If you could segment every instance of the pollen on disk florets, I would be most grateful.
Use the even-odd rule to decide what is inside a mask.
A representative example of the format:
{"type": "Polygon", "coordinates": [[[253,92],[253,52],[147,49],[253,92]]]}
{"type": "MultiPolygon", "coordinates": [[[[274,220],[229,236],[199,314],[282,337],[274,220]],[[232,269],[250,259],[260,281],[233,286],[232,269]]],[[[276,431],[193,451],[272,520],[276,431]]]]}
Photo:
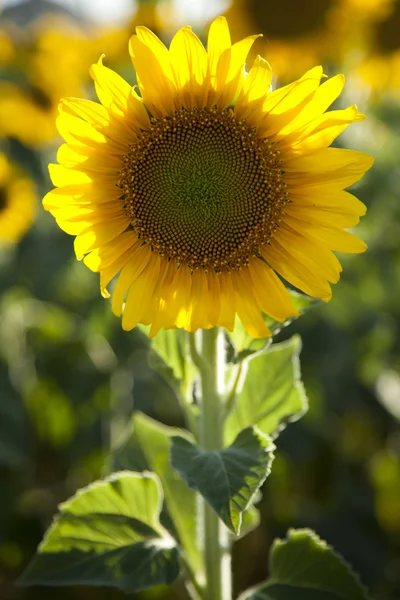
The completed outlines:
{"type": "Polygon", "coordinates": [[[125,157],[119,184],[125,209],[138,236],[162,256],[188,266],[192,270],[200,268],[217,272],[239,269],[248,264],[251,258],[260,254],[260,247],[269,243],[280,222],[283,206],[289,202],[278,152],[268,139],[259,138],[255,128],[250,128],[244,119],[238,119],[232,109],[213,108],[183,109],[161,119],[152,119],[150,128],[142,132],[125,157]]]}

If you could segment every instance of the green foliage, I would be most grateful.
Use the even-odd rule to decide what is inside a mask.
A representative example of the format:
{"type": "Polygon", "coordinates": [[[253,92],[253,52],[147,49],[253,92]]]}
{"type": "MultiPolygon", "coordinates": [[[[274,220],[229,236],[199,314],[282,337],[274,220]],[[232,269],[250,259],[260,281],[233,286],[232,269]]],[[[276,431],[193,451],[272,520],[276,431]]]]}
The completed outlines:
{"type": "Polygon", "coordinates": [[[48,531],[35,556],[19,581],[23,585],[67,585],[78,584],[99,585],[117,587],[128,594],[163,583],[171,583],[178,577],[180,568],[178,550],[174,541],[158,521],[162,503],[162,490],[157,477],[151,473],[141,474],[129,472],[120,472],[85,488],[59,507],[60,512],[48,531]]]}
{"type": "Polygon", "coordinates": [[[274,446],[269,438],[254,428],[250,427],[241,432],[231,446],[220,451],[203,451],[188,440],[177,436],[172,439],[171,456],[171,464],[185,480],[189,487],[199,492],[213,508],[228,528],[236,534],[240,533],[243,512],[249,507],[256,493],[270,472],[274,446]]]}
{"type": "MultiPolygon", "coordinates": [[[[298,311],[300,316],[305,314],[312,309],[322,304],[322,301],[318,299],[310,297],[294,290],[288,289],[289,295],[290,295],[294,305],[298,311]]],[[[276,321],[269,317],[266,317],[266,322],[270,330],[273,335],[277,335],[283,328],[288,326],[296,320],[299,316],[295,316],[289,318],[282,322],[276,321]]]]}
{"type": "Polygon", "coordinates": [[[297,336],[293,336],[290,340],[270,347],[248,359],[248,368],[243,386],[238,395],[233,409],[228,418],[226,426],[226,436],[229,443],[242,429],[255,424],[264,434],[276,436],[287,422],[299,419],[307,409],[307,400],[303,385],[300,378],[300,370],[299,355],[301,348],[301,339],[297,336]]]}
{"type": "Polygon", "coordinates": [[[346,561],[312,531],[305,529],[303,530],[289,530],[287,540],[275,540],[270,555],[270,577],[266,583],[253,590],[242,595],[239,600],[369,600],[369,596],[356,575],[346,561]]]}
{"type": "Polygon", "coordinates": [[[242,519],[240,531],[235,534],[235,536],[240,537],[245,537],[249,533],[255,529],[260,525],[260,513],[258,509],[254,504],[258,502],[261,498],[261,491],[260,494],[253,496],[252,502],[242,514],[242,519]]]}
{"type": "Polygon", "coordinates": [[[181,330],[166,330],[162,329],[154,338],[151,345],[152,349],[164,362],[171,370],[175,379],[179,381],[185,378],[186,370],[186,358],[187,354],[186,347],[186,339],[185,332],[181,330]]]}
{"type": "MultiPolygon", "coordinates": [[[[157,473],[162,485],[165,497],[165,503],[181,543],[186,552],[188,559],[194,570],[198,570],[201,563],[200,551],[196,542],[196,500],[195,493],[189,489],[169,463],[169,454],[172,436],[186,436],[183,429],[168,427],[137,411],[133,418],[133,431],[123,447],[118,451],[116,456],[117,464],[121,459],[120,454],[123,453],[123,461],[124,465],[135,463],[138,450],[142,452],[148,468],[157,473]]],[[[191,439],[188,434],[187,439],[191,439]]]]}
{"type": "Polygon", "coordinates": [[[71,441],[75,433],[76,427],[76,416],[68,399],[56,385],[51,381],[42,380],[32,387],[27,396],[27,403],[31,416],[35,420],[38,433],[43,439],[47,439],[52,442],[55,447],[64,445],[71,441]]]}
{"type": "MultiPolygon", "coordinates": [[[[331,302],[295,323],[303,338],[302,372],[311,403],[309,417],[280,438],[279,465],[275,464],[261,508],[265,528],[236,547],[235,585],[241,590],[248,581],[261,579],[260,544],[267,544],[272,532],[300,521],[335,534],[335,543],[345,548],[357,568],[382,598],[400,598],[400,573],[398,569],[399,471],[396,443],[400,356],[400,251],[398,228],[400,216],[399,190],[400,116],[398,90],[385,91],[385,73],[378,73],[380,89],[371,95],[350,72],[348,95],[337,107],[342,108],[356,99],[368,120],[344,133],[344,143],[375,155],[377,164],[357,187],[356,194],[369,208],[356,232],[369,246],[368,252],[360,257],[337,255],[344,269],[331,302]]],[[[0,460],[1,464],[0,585],[5,595],[13,595],[12,584],[38,541],[43,522],[48,522],[58,501],[100,475],[105,453],[130,419],[132,405],[170,424],[183,422],[175,399],[178,378],[182,375],[180,346],[170,348],[169,332],[160,331],[150,352],[152,367],[170,383],[166,384],[147,365],[148,344],[137,333],[127,334],[98,292],[98,277],[74,259],[72,238],[57,228],[51,216],[39,208],[35,224],[22,241],[11,248],[0,248],[0,460]]],[[[46,162],[53,162],[58,141],[33,148],[16,139],[2,139],[3,150],[30,174],[38,188],[38,199],[50,189],[46,162]]],[[[39,90],[41,68],[35,69],[37,50],[45,50],[44,56],[59,44],[13,34],[14,42],[27,38],[28,47],[18,50],[13,68],[2,62],[1,69],[6,81],[10,78],[25,92],[39,90]]],[[[162,447],[145,427],[141,435],[138,426],[126,453],[127,465],[140,469],[153,464],[160,473],[171,515],[168,486],[184,501],[183,489],[194,495],[172,470],[180,486],[173,488],[161,466],[162,447]]],[[[251,375],[254,364],[245,359],[250,356],[256,361],[271,340],[252,341],[240,324],[229,337],[232,370],[242,363],[251,375]]],[[[30,27],[32,14],[53,3],[30,2],[32,11],[27,11],[23,3],[4,10],[3,18],[30,27]]],[[[298,409],[285,398],[280,405],[283,416],[264,426],[274,434],[298,409]]],[[[240,414],[249,425],[258,418],[248,394],[246,403],[239,397],[240,414]]],[[[312,600],[320,591],[296,589],[293,598],[312,600]]],[[[22,600],[46,597],[40,590],[19,590],[22,600]]],[[[56,596],[77,600],[83,590],[61,590],[56,596]]],[[[382,20],[374,18],[361,20],[372,33],[382,20]]],[[[291,321],[282,324],[266,320],[274,335],[291,321]]],[[[174,517],[176,531],[187,522],[177,503],[177,515],[182,517],[182,526],[174,517]]],[[[88,600],[102,594],[101,590],[84,590],[88,600]]],[[[244,425],[238,421],[229,435],[228,443],[244,425]]],[[[259,398],[261,361],[253,396],[259,398]]],[[[153,596],[171,599],[172,592],[163,590],[153,596]]],[[[341,71],[339,62],[333,61],[328,70],[341,71]]],[[[313,299],[298,295],[300,302],[315,304],[313,299]]],[[[286,593],[282,586],[274,588],[275,596],[286,593]]],[[[242,535],[250,508],[243,513],[242,535]]],[[[75,51],[63,42],[62,53],[75,51]]],[[[259,403],[269,412],[268,399],[259,403]]],[[[324,592],[324,598],[332,600],[330,592],[324,592]]],[[[178,532],[182,544],[186,533],[178,532]]],[[[104,592],[114,598],[119,592],[104,592]]]]}
{"type": "Polygon", "coordinates": [[[13,470],[20,468],[29,463],[29,446],[27,432],[27,418],[20,397],[14,393],[8,382],[3,364],[0,359],[0,379],[1,383],[0,402],[0,464],[1,468],[8,467],[13,470]]]}
{"type": "MultiPolygon", "coordinates": [[[[151,367],[158,372],[177,390],[184,391],[194,376],[196,371],[188,358],[188,349],[187,334],[182,330],[166,330],[162,329],[158,333],[152,340],[149,361],[151,367]]],[[[139,327],[146,333],[149,327],[141,326],[139,327]]]]}
{"type": "MultiPolygon", "coordinates": [[[[234,362],[239,362],[249,356],[260,351],[268,348],[271,343],[271,339],[253,339],[247,332],[239,320],[237,320],[233,332],[226,332],[234,351],[231,360],[234,362]]],[[[304,314],[314,307],[320,304],[321,301],[307,296],[298,292],[289,289],[288,291],[294,304],[300,315],[304,314]]],[[[283,322],[279,322],[264,314],[264,320],[271,332],[273,336],[277,335],[283,328],[290,324],[299,317],[292,317],[287,319],[283,322]]]]}

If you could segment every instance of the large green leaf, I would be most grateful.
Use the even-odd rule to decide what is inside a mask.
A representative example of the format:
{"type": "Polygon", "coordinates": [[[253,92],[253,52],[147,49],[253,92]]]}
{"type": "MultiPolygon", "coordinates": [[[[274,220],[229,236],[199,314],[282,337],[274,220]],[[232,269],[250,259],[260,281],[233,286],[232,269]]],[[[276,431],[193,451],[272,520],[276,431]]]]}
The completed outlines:
{"type": "Polygon", "coordinates": [[[197,542],[196,505],[196,494],[189,489],[170,464],[169,457],[172,436],[185,436],[184,430],[163,425],[138,411],[134,417],[134,431],[133,436],[138,442],[147,462],[149,468],[157,473],[161,481],[165,496],[166,505],[175,527],[180,540],[194,571],[198,572],[201,562],[201,553],[197,542]]]}
{"type": "Polygon", "coordinates": [[[173,329],[166,330],[162,329],[152,340],[151,347],[164,362],[172,371],[174,376],[178,380],[185,378],[187,364],[186,359],[187,354],[186,347],[186,342],[185,331],[173,329]]]}
{"type": "Polygon", "coordinates": [[[162,501],[162,489],[157,477],[151,473],[141,474],[129,472],[120,472],[80,490],[74,496],[59,507],[60,512],[49,529],[35,556],[19,581],[23,585],[69,585],[78,584],[99,585],[117,587],[128,594],[157,585],[171,583],[177,578],[180,569],[178,549],[173,539],[160,524],[159,517],[162,501]]]}
{"type": "MultiPolygon", "coordinates": [[[[156,472],[161,481],[165,497],[165,507],[172,522],[181,544],[194,571],[198,571],[201,567],[201,554],[197,541],[196,506],[196,500],[195,493],[189,489],[181,478],[171,466],[169,460],[169,454],[172,436],[186,436],[191,439],[190,435],[182,429],[166,426],[140,412],[135,412],[132,422],[132,430],[119,447],[113,451],[109,466],[110,471],[125,469],[150,470],[156,472]]],[[[162,517],[166,516],[163,511],[162,517]]]]}
{"type": "Polygon", "coordinates": [[[248,428],[240,433],[232,445],[220,451],[204,451],[183,437],[176,437],[172,438],[171,457],[172,465],[187,483],[189,487],[199,492],[213,508],[228,528],[236,534],[240,533],[242,514],[250,505],[255,495],[269,473],[273,456],[272,451],[274,447],[270,439],[254,428],[248,428]]]}
{"type": "MultiPolygon", "coordinates": [[[[149,355],[149,363],[151,367],[162,375],[166,381],[170,383],[176,391],[184,391],[186,387],[196,373],[196,371],[191,361],[188,360],[189,352],[187,346],[187,335],[183,330],[175,329],[166,330],[162,329],[157,334],[151,341],[151,347],[149,355]]],[[[140,326],[141,330],[146,333],[150,328],[145,326],[140,326]]]]}
{"type": "Polygon", "coordinates": [[[270,558],[270,577],[267,582],[254,589],[243,594],[239,600],[370,600],[370,597],[358,578],[346,561],[311,530],[289,530],[287,540],[276,540],[272,548],[270,558]]]}
{"type": "Polygon", "coordinates": [[[241,430],[255,424],[264,434],[275,436],[285,426],[287,422],[299,419],[307,409],[307,400],[303,385],[300,379],[300,372],[299,355],[301,348],[301,341],[299,336],[293,336],[289,341],[272,345],[270,348],[247,360],[245,364],[248,370],[243,386],[236,400],[234,407],[227,420],[226,429],[227,443],[231,442],[241,430]]]}

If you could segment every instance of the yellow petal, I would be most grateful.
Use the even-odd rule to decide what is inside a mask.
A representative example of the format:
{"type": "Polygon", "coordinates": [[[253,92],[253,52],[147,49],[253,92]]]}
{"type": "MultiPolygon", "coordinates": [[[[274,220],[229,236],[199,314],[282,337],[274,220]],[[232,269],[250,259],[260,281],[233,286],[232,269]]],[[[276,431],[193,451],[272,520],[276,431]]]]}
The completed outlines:
{"type": "Polygon", "coordinates": [[[62,102],[59,106],[60,114],[56,121],[57,128],[61,136],[68,142],[80,141],[83,144],[90,146],[107,143],[107,138],[96,129],[88,122],[65,111],[65,106],[62,102]]]}
{"type": "Polygon", "coordinates": [[[207,53],[199,39],[193,32],[190,27],[182,27],[173,38],[170,45],[170,57],[176,85],[178,90],[179,100],[182,105],[188,108],[196,107],[203,108],[206,102],[207,90],[204,85],[205,79],[207,72],[207,53]]]}
{"type": "Polygon", "coordinates": [[[182,326],[186,318],[182,313],[182,306],[185,313],[190,293],[191,279],[190,270],[185,266],[181,266],[177,268],[175,261],[167,262],[167,266],[162,265],[166,272],[162,294],[160,291],[160,297],[158,305],[158,310],[162,310],[165,319],[164,324],[164,328],[174,328],[178,326],[182,326]],[[178,325],[179,318],[183,322],[178,325]]]}
{"type": "Polygon", "coordinates": [[[153,33],[149,33],[143,34],[143,28],[137,28],[138,34],[131,37],[129,44],[130,53],[137,75],[138,83],[144,103],[153,115],[157,117],[162,117],[175,111],[175,101],[177,93],[173,77],[168,50],[153,33]],[[146,38],[146,42],[142,41],[146,38]]]}
{"type": "Polygon", "coordinates": [[[56,121],[57,128],[60,134],[66,141],[75,145],[79,145],[95,149],[99,149],[103,148],[106,151],[111,153],[124,154],[127,150],[127,142],[118,137],[118,129],[116,132],[115,128],[108,128],[106,136],[104,130],[101,132],[88,122],[71,114],[65,110],[65,106],[62,102],[59,106],[60,113],[56,121]],[[109,136],[114,134],[115,138],[109,136]]]}
{"type": "Polygon", "coordinates": [[[72,235],[77,235],[81,233],[91,226],[100,223],[105,223],[110,219],[125,216],[121,203],[106,203],[104,204],[80,207],[73,205],[67,206],[52,210],[51,212],[59,225],[63,230],[72,235]]]}
{"type": "Polygon", "coordinates": [[[114,201],[118,202],[122,191],[114,185],[108,186],[102,185],[100,189],[97,185],[93,185],[93,181],[88,184],[82,185],[68,185],[54,189],[47,193],[43,200],[43,205],[46,210],[56,209],[68,205],[73,205],[84,206],[92,203],[99,204],[105,202],[114,201]]]}
{"type": "Polygon", "coordinates": [[[191,297],[192,275],[190,270],[185,266],[178,268],[174,281],[174,293],[172,299],[173,304],[177,307],[177,314],[175,323],[178,328],[185,327],[188,319],[189,306],[191,297]]]}
{"type": "Polygon", "coordinates": [[[76,171],[57,164],[49,164],[48,167],[51,180],[54,186],[59,187],[66,185],[86,185],[92,183],[93,179],[90,175],[81,171],[76,171]]]}
{"type": "MultiPolygon", "coordinates": [[[[322,116],[315,119],[298,134],[298,138],[291,143],[290,148],[290,154],[305,155],[327,147],[333,142],[335,138],[343,132],[350,124],[360,120],[360,113],[355,105],[344,110],[331,111],[322,116]]],[[[288,138],[282,140],[285,147],[288,142],[288,138]]]]}
{"type": "Polygon", "coordinates": [[[260,135],[270,137],[280,131],[284,126],[298,115],[308,103],[313,94],[318,87],[323,73],[322,67],[315,67],[306,73],[298,80],[292,84],[279,89],[267,95],[263,108],[264,117],[259,127],[260,135]]]}
{"type": "Polygon", "coordinates": [[[310,296],[323,299],[325,301],[329,301],[332,295],[331,289],[327,280],[317,276],[314,271],[300,261],[292,257],[290,253],[274,238],[269,246],[263,250],[263,255],[267,263],[279,274],[290,283],[310,296]]]}
{"type": "Polygon", "coordinates": [[[78,260],[81,260],[86,253],[108,243],[114,239],[126,229],[130,222],[128,217],[118,217],[103,225],[96,225],[92,227],[87,231],[75,238],[74,245],[75,252],[78,260]]]}
{"type": "Polygon", "coordinates": [[[340,210],[330,210],[326,207],[312,206],[306,206],[292,203],[284,207],[284,212],[291,217],[304,223],[316,226],[326,226],[341,229],[353,227],[359,223],[359,217],[357,214],[346,212],[340,212],[340,210]]]}
{"type": "Polygon", "coordinates": [[[132,330],[138,323],[142,322],[144,313],[154,306],[154,291],[160,271],[160,265],[161,259],[157,253],[153,253],[153,255],[147,266],[131,286],[128,293],[122,320],[122,326],[124,330],[132,330]]]}
{"type": "Polygon", "coordinates": [[[93,251],[89,254],[85,256],[84,261],[85,265],[94,272],[98,272],[106,269],[116,260],[127,251],[134,248],[140,244],[140,242],[137,238],[136,232],[131,231],[123,233],[115,240],[93,251]]]}
{"type": "Polygon", "coordinates": [[[266,95],[270,88],[272,77],[272,69],[268,62],[259,56],[257,56],[247,76],[244,81],[235,104],[235,113],[237,113],[243,118],[247,118],[251,115],[252,109],[260,109],[260,103],[263,103],[266,95]]]}
{"type": "Polygon", "coordinates": [[[253,44],[261,34],[248,37],[234,44],[224,52],[220,58],[217,68],[216,81],[216,89],[218,100],[218,105],[221,109],[227,107],[233,103],[243,83],[245,74],[245,65],[246,59],[253,44]]]}
{"type": "Polygon", "coordinates": [[[303,185],[291,190],[290,195],[290,199],[296,206],[299,205],[310,207],[314,206],[318,208],[361,216],[365,215],[366,211],[366,207],[363,203],[350,193],[344,190],[338,190],[336,186],[322,184],[320,185],[303,185]]]}
{"type": "MultiPolygon", "coordinates": [[[[136,133],[142,128],[147,128],[150,123],[148,115],[143,103],[134,90],[125,80],[112,70],[103,65],[103,54],[100,58],[97,64],[91,66],[90,73],[95,83],[96,93],[102,105],[108,109],[113,117],[124,124],[124,127],[136,133]]],[[[120,135],[124,132],[119,130],[120,135]]]]}
{"type": "Polygon", "coordinates": [[[127,110],[127,103],[131,90],[131,86],[120,76],[117,73],[103,65],[104,54],[98,60],[97,64],[93,64],[90,68],[90,73],[95,83],[96,92],[99,99],[103,106],[109,110],[112,109],[117,116],[125,117],[127,110]]]}
{"type": "Polygon", "coordinates": [[[271,336],[271,333],[264,321],[262,317],[260,309],[255,300],[251,295],[240,272],[233,274],[233,282],[235,290],[235,295],[236,309],[238,316],[247,332],[254,338],[266,338],[271,336]]]}
{"type": "Polygon", "coordinates": [[[296,260],[300,262],[311,270],[319,277],[327,280],[332,283],[338,283],[342,268],[337,258],[324,243],[318,242],[316,236],[310,239],[310,235],[319,230],[311,227],[305,228],[301,222],[300,227],[296,229],[297,223],[288,216],[285,221],[275,233],[274,237],[279,244],[286,249],[289,254],[296,260]]]}
{"type": "Polygon", "coordinates": [[[109,126],[110,122],[110,118],[106,109],[101,105],[95,102],[89,100],[66,97],[60,100],[60,106],[62,106],[63,112],[71,114],[71,115],[85,120],[96,128],[103,128],[109,126]]]}
{"type": "Polygon", "coordinates": [[[167,329],[175,327],[175,321],[177,313],[177,310],[171,310],[172,305],[171,298],[173,291],[170,289],[176,272],[176,264],[172,261],[163,260],[160,269],[160,274],[154,294],[155,299],[154,304],[154,308],[152,312],[151,327],[149,334],[150,338],[154,337],[159,331],[163,327],[167,329]]]}
{"type": "Polygon", "coordinates": [[[220,286],[220,279],[219,275],[212,272],[207,273],[208,287],[208,320],[211,325],[214,326],[218,325],[219,321],[221,306],[220,297],[221,293],[220,286]]]}
{"type": "Polygon", "coordinates": [[[71,144],[62,144],[57,151],[57,161],[66,167],[84,171],[98,171],[103,174],[107,172],[112,174],[116,174],[124,167],[120,156],[114,156],[108,153],[101,151],[93,153],[90,148],[86,153],[84,147],[71,144]]]}
{"type": "Polygon", "coordinates": [[[235,296],[231,274],[229,273],[220,273],[219,277],[220,289],[220,312],[218,321],[218,325],[225,328],[229,331],[234,330],[235,321],[236,305],[235,296]]]}
{"type": "Polygon", "coordinates": [[[215,79],[219,60],[224,51],[231,47],[231,39],[228,24],[226,18],[222,16],[218,16],[212,23],[209,30],[207,48],[209,64],[209,70],[212,86],[215,87],[215,79]]]}
{"type": "Polygon", "coordinates": [[[358,181],[363,175],[372,165],[374,161],[373,157],[361,152],[351,150],[335,148],[322,149],[315,155],[293,158],[285,163],[285,179],[286,183],[292,185],[317,183],[328,182],[337,187],[346,187],[358,181]]]}
{"type": "Polygon", "coordinates": [[[108,285],[121,270],[130,260],[137,249],[137,245],[136,244],[130,248],[122,254],[106,267],[100,271],[100,289],[101,295],[105,298],[109,298],[110,295],[107,289],[108,285]]]}
{"type": "Polygon", "coordinates": [[[208,316],[208,312],[206,299],[208,294],[208,290],[207,277],[203,270],[199,270],[192,273],[191,292],[190,299],[187,311],[187,316],[185,326],[186,331],[194,332],[200,328],[210,328],[210,322],[208,316]]]}
{"type": "Polygon", "coordinates": [[[249,278],[247,284],[254,289],[254,295],[262,311],[276,320],[282,321],[291,316],[294,316],[299,314],[292,301],[287,289],[276,275],[273,270],[269,268],[259,259],[255,259],[249,263],[248,272],[249,278]]]}
{"type": "Polygon", "coordinates": [[[349,232],[341,230],[337,230],[332,228],[324,228],[321,227],[317,228],[308,228],[307,232],[307,236],[321,242],[334,251],[346,253],[362,253],[367,250],[367,245],[357,237],[349,232]]]}
{"type": "Polygon", "coordinates": [[[152,258],[152,253],[149,247],[140,245],[135,247],[135,251],[129,261],[125,263],[124,267],[122,269],[115,286],[112,298],[112,311],[118,316],[120,316],[124,299],[127,292],[130,287],[146,267],[152,258]]]}
{"type": "Polygon", "coordinates": [[[278,140],[301,128],[320,115],[324,113],[337,98],[343,90],[345,78],[341,73],[329,79],[318,87],[308,103],[306,103],[301,112],[286,125],[281,130],[277,136],[278,140]]]}

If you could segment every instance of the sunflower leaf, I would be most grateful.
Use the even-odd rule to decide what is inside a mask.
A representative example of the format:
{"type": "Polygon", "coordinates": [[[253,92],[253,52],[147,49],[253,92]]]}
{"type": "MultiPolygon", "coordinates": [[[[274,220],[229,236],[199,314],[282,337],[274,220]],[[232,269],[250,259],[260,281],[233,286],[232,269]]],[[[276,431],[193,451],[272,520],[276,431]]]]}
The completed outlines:
{"type": "Polygon", "coordinates": [[[168,458],[171,444],[171,437],[179,435],[191,439],[189,434],[182,429],[165,425],[138,411],[133,414],[132,427],[122,442],[113,452],[109,465],[110,472],[121,469],[149,470],[157,473],[162,485],[165,497],[165,502],[161,518],[162,523],[176,533],[194,571],[198,572],[201,568],[201,553],[197,543],[196,502],[195,493],[190,490],[171,466],[168,458]]]}
{"type": "Polygon", "coordinates": [[[239,600],[291,600],[295,598],[299,600],[370,600],[370,597],[357,576],[345,560],[311,530],[289,530],[286,540],[275,540],[270,555],[270,577],[267,581],[256,588],[241,595],[239,600]]]}
{"type": "Polygon", "coordinates": [[[299,419],[306,411],[308,406],[305,391],[301,381],[299,357],[301,346],[301,340],[299,336],[294,336],[287,341],[273,345],[264,351],[248,359],[245,364],[247,372],[243,385],[232,410],[228,417],[226,425],[226,439],[228,444],[244,428],[255,425],[265,434],[276,437],[286,424],[299,419]]]}
{"type": "MultiPolygon", "coordinates": [[[[158,372],[178,391],[181,384],[186,385],[193,378],[196,373],[195,369],[191,362],[187,359],[188,355],[187,348],[187,336],[184,330],[172,329],[167,330],[161,329],[151,341],[151,349],[149,355],[149,363],[152,368],[158,372]]],[[[149,328],[141,327],[142,331],[149,328]]]]}
{"type": "Polygon", "coordinates": [[[261,498],[256,497],[248,507],[242,514],[242,519],[241,528],[239,534],[236,535],[239,537],[245,537],[249,533],[257,528],[260,524],[260,512],[257,507],[254,506],[253,502],[258,502],[261,498]]]}
{"type": "Polygon", "coordinates": [[[171,584],[179,575],[180,568],[178,548],[172,538],[160,524],[159,517],[162,501],[162,489],[157,477],[150,473],[119,472],[78,491],[72,498],[60,505],[60,512],[47,532],[36,554],[19,581],[20,585],[97,585],[115,587],[127,593],[133,593],[160,584],[171,584]]]}
{"type": "MultiPolygon", "coordinates": [[[[168,459],[171,442],[171,438],[178,435],[185,436],[184,430],[164,425],[139,412],[134,415],[134,435],[138,441],[145,457],[149,468],[157,473],[161,481],[164,490],[166,506],[174,524],[183,547],[194,570],[198,570],[201,558],[196,539],[197,535],[196,514],[196,500],[195,493],[189,489],[171,466],[168,459]]],[[[188,434],[186,439],[190,439],[188,434]]]]}
{"type": "Polygon", "coordinates": [[[240,533],[243,512],[248,509],[258,490],[270,472],[274,446],[269,438],[256,429],[251,427],[239,433],[232,445],[220,451],[204,451],[182,437],[172,437],[171,456],[171,464],[186,482],[190,488],[200,493],[215,511],[228,528],[237,535],[240,533]]]}

